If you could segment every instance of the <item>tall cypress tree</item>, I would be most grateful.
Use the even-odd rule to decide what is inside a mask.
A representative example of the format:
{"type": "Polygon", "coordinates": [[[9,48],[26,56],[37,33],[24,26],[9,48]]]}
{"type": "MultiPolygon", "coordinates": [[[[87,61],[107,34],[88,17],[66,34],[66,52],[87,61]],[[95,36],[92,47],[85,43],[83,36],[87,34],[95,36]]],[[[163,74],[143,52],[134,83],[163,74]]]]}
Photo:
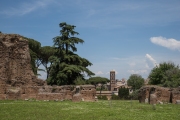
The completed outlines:
{"type": "Polygon", "coordinates": [[[51,85],[67,85],[74,84],[76,79],[82,78],[82,80],[86,80],[84,78],[85,74],[89,76],[94,75],[94,73],[90,71],[87,67],[92,65],[92,63],[86,59],[84,58],[82,58],[77,54],[74,53],[77,51],[76,44],[82,43],[85,41],[77,37],[74,36],[80,34],[74,30],[76,26],[67,24],[65,22],[61,23],[60,22],[59,26],[61,28],[60,32],[60,36],[53,38],[54,46],[56,50],[56,51],[55,55],[50,58],[50,62],[52,62],[50,69],[49,78],[47,79],[47,83],[51,85]]]}

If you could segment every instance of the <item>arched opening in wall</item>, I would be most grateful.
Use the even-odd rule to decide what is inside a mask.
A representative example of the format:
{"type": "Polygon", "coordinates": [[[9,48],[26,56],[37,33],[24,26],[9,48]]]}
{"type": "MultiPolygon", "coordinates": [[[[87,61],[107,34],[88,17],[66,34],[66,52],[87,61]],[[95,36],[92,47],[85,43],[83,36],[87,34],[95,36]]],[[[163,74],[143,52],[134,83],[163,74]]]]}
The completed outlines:
{"type": "Polygon", "coordinates": [[[172,103],[172,99],[173,95],[172,96],[172,92],[171,90],[170,95],[169,103],[172,103]]]}

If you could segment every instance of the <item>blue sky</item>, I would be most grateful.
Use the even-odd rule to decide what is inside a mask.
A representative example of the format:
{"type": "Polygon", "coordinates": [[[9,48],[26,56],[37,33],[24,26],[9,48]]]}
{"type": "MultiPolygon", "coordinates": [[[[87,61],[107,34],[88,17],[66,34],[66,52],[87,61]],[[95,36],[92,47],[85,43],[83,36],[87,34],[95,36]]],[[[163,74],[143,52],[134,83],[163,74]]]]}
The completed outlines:
{"type": "MultiPolygon", "coordinates": [[[[59,35],[60,28],[58,26],[60,22],[66,22],[77,27],[74,29],[81,34],[77,36],[85,41],[83,45],[77,45],[79,55],[91,61],[94,65],[88,68],[97,75],[95,76],[100,76],[109,78],[109,71],[114,70],[116,71],[116,78],[121,79],[123,78],[128,79],[131,74],[138,74],[146,79],[153,67],[161,62],[166,62],[170,61],[180,65],[180,0],[153,0],[149,1],[141,0],[137,1],[133,0],[60,0],[0,0],[0,31],[4,33],[15,33],[40,41],[42,46],[52,46],[53,44],[52,38],[59,35]]],[[[42,73],[41,79],[45,77],[45,73],[42,73]]]]}

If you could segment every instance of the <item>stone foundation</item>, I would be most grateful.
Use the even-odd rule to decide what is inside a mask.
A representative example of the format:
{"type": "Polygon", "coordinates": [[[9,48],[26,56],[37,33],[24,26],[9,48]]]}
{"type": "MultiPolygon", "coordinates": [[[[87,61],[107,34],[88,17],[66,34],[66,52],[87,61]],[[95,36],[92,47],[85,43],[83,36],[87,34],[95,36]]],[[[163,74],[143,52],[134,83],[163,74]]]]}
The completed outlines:
{"type": "MultiPolygon", "coordinates": [[[[8,87],[6,88],[6,92],[1,92],[0,96],[0,100],[6,100],[4,99],[11,100],[25,100],[29,99],[44,100],[54,100],[58,101],[67,100],[73,100],[73,97],[74,99],[76,95],[75,91],[76,91],[75,87],[77,86],[73,86],[69,85],[70,86],[36,86],[18,87],[8,87]]],[[[79,100],[88,101],[95,101],[95,97],[96,91],[94,86],[92,85],[81,85],[80,88],[81,88],[79,92],[80,96],[78,99],[79,102],[79,100]]],[[[73,101],[77,101],[77,99],[73,101]]]]}

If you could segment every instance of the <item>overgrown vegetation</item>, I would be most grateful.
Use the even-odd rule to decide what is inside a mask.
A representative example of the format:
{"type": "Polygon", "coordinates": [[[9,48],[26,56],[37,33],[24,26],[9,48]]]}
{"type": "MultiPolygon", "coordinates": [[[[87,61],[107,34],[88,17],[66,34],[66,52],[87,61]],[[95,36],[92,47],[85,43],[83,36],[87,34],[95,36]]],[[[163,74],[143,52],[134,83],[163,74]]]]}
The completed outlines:
{"type": "Polygon", "coordinates": [[[129,99],[130,95],[129,97],[129,88],[128,88],[123,87],[119,88],[118,94],[119,98],[124,100],[125,99],[129,99]]]}
{"type": "Polygon", "coordinates": [[[111,100],[120,100],[120,97],[117,95],[113,94],[111,97],[111,100]]]}
{"type": "Polygon", "coordinates": [[[174,64],[175,63],[168,62],[164,62],[162,63],[161,63],[152,69],[150,74],[149,75],[149,80],[150,78],[149,84],[162,86],[165,87],[176,87],[180,86],[180,70],[179,66],[174,64]]]}
{"type": "Polygon", "coordinates": [[[130,95],[130,98],[134,100],[138,100],[138,96],[139,90],[137,90],[133,91],[130,95]]]}
{"type": "Polygon", "coordinates": [[[127,82],[128,86],[131,86],[131,89],[136,90],[136,89],[140,89],[144,84],[144,80],[141,76],[141,75],[136,74],[132,74],[129,78],[127,82]]]}
{"type": "Polygon", "coordinates": [[[96,97],[99,99],[97,100],[108,100],[107,96],[103,95],[102,96],[100,95],[96,97]]]}
{"type": "Polygon", "coordinates": [[[152,105],[139,103],[137,101],[125,100],[127,101],[120,100],[100,101],[100,100],[97,102],[78,102],[64,101],[60,102],[48,101],[50,102],[44,101],[0,101],[0,119],[3,120],[60,120],[58,119],[65,120],[144,120],[142,119],[151,120],[178,120],[180,117],[180,106],[176,104],[157,104],[154,110],[152,105]]]}
{"type": "Polygon", "coordinates": [[[29,50],[31,59],[31,63],[32,69],[35,75],[38,75],[38,68],[41,64],[39,60],[40,60],[40,53],[41,43],[33,39],[24,37],[24,38],[28,40],[29,50]]]}

